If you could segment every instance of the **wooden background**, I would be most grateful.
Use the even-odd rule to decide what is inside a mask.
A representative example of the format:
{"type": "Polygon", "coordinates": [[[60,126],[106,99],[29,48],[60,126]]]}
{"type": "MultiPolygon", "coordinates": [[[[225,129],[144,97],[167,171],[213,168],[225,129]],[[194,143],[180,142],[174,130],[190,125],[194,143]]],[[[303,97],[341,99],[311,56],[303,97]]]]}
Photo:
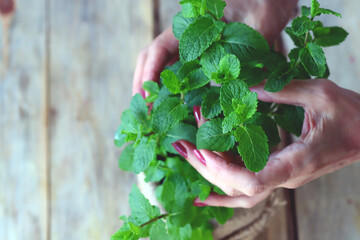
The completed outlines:
{"type": "MultiPolygon", "coordinates": [[[[114,147],[113,136],[120,121],[120,113],[128,107],[131,96],[131,82],[137,54],[157,34],[170,25],[172,16],[178,9],[177,0],[26,0],[17,0],[14,13],[4,14],[1,8],[14,0],[0,0],[1,21],[0,32],[0,233],[0,239],[8,240],[29,239],[44,240],[107,239],[121,226],[117,216],[129,213],[127,198],[135,176],[120,171],[116,165],[120,150],[114,147]]],[[[298,189],[294,192],[283,192],[290,203],[280,210],[267,231],[259,239],[299,239],[303,240],[360,239],[360,188],[357,183],[360,170],[360,164],[356,163],[332,174],[321,178],[298,189]]],[[[326,50],[326,54],[332,72],[331,79],[344,87],[360,92],[360,53],[359,14],[360,4],[359,0],[328,1],[322,0],[323,6],[337,10],[344,15],[343,19],[325,17],[326,24],[340,24],[351,33],[346,42],[340,47],[326,50]]],[[[308,4],[309,0],[300,2],[308,4]]]]}

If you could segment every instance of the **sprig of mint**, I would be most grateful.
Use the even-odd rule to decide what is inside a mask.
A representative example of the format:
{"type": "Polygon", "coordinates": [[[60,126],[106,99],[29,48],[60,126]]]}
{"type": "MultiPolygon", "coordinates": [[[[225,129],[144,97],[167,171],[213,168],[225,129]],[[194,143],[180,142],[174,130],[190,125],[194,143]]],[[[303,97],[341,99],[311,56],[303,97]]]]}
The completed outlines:
{"type": "Polygon", "coordinates": [[[144,197],[135,185],[131,191],[129,201],[131,212],[129,217],[122,216],[123,226],[112,236],[112,240],[148,238],[152,240],[164,240],[213,239],[210,220],[215,219],[222,225],[233,216],[233,209],[216,207],[194,207],[193,202],[196,197],[205,200],[211,192],[224,194],[221,190],[207,181],[174,150],[171,144],[181,138],[191,142],[201,149],[238,152],[247,168],[254,172],[261,171],[266,165],[271,147],[280,142],[278,126],[298,136],[300,136],[305,112],[301,107],[260,102],[255,94],[248,89],[266,79],[265,90],[272,92],[281,91],[292,79],[327,78],[329,73],[323,48],[336,45],[344,41],[348,34],[345,30],[339,27],[326,27],[315,18],[322,14],[330,14],[341,17],[339,13],[321,7],[316,0],[312,0],[311,8],[303,6],[301,10],[302,16],[296,17],[285,31],[291,38],[296,47],[291,50],[287,58],[271,49],[262,35],[243,23],[234,22],[226,24],[220,20],[223,16],[223,10],[226,4],[223,0],[181,0],[182,10],[173,17],[173,32],[179,43],[180,60],[171,66],[165,68],[160,77],[160,83],[145,82],[143,88],[150,94],[145,100],[137,93],[133,98],[129,108],[122,113],[121,119],[122,123],[115,134],[115,144],[119,147],[126,145],[119,159],[119,168],[136,173],[144,172],[146,182],[154,182],[158,185],[155,192],[158,200],[167,212],[162,213],[144,197]],[[193,106],[201,106],[202,115],[209,120],[198,129],[192,111],[193,106]]]}

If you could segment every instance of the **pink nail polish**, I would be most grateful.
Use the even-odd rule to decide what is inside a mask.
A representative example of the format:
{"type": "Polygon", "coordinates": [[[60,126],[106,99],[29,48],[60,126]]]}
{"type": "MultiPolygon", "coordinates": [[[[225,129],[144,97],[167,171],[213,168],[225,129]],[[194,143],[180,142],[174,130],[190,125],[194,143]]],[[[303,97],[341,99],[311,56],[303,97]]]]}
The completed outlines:
{"type": "Polygon", "coordinates": [[[206,161],[205,159],[199,150],[195,149],[193,151],[196,156],[201,163],[206,166],[206,161]]]}
{"type": "Polygon", "coordinates": [[[200,106],[194,106],[193,109],[195,119],[197,123],[199,123],[201,116],[201,111],[200,106]]]}
{"type": "Polygon", "coordinates": [[[203,207],[208,205],[206,204],[201,202],[197,202],[195,201],[194,200],[193,205],[197,207],[203,207]]]}
{"type": "Polygon", "coordinates": [[[177,142],[172,143],[172,145],[174,148],[182,157],[187,158],[187,153],[186,149],[181,143],[177,141],[177,142]]]}

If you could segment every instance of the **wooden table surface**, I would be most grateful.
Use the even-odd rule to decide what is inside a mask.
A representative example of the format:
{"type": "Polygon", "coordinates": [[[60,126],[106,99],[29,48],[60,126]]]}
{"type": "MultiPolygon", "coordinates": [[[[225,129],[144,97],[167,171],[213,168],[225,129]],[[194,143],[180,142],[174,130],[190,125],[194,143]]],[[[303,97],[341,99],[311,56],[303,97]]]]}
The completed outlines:
{"type": "MultiPolygon", "coordinates": [[[[96,0],[17,0],[0,0],[0,216],[0,239],[9,240],[27,239],[50,240],[108,239],[120,226],[119,216],[129,213],[128,194],[135,177],[118,169],[116,161],[121,151],[113,145],[113,135],[120,121],[121,112],[128,107],[131,97],[131,82],[137,55],[157,34],[169,26],[173,15],[180,9],[176,0],[114,0],[110,1],[96,0]],[[4,15],[6,6],[15,5],[14,11],[4,15]]],[[[277,211],[276,215],[269,227],[259,238],[266,240],[355,240],[360,239],[360,188],[357,183],[360,171],[360,163],[356,163],[332,174],[320,178],[294,191],[281,191],[289,203],[277,211]]],[[[360,92],[360,36],[359,32],[360,18],[360,4],[358,0],[322,1],[324,7],[335,9],[343,14],[343,18],[324,17],[325,25],[341,24],[350,34],[346,42],[339,47],[326,49],[327,58],[332,73],[330,78],[341,86],[360,92]]],[[[308,5],[310,1],[299,1],[308,5]]]]}

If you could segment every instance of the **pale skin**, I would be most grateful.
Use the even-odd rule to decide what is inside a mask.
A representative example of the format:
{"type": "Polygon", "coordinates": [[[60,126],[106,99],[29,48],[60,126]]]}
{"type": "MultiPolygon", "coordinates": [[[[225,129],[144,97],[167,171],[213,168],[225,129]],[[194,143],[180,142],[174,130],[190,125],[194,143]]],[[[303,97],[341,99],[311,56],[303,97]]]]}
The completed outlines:
{"type": "MultiPolygon", "coordinates": [[[[181,140],[173,144],[176,150],[206,179],[223,190],[228,195],[218,195],[213,193],[203,202],[196,198],[194,202],[195,206],[218,206],[251,208],[264,199],[275,189],[280,187],[293,189],[303,185],[321,176],[335,171],[360,159],[360,95],[352,91],[341,88],[328,79],[316,79],[314,80],[294,80],[281,91],[276,93],[267,92],[263,89],[264,83],[254,87],[250,90],[258,93],[259,100],[300,106],[305,109],[305,118],[301,135],[298,141],[277,152],[272,153],[265,168],[257,173],[250,172],[242,165],[240,159],[228,153],[213,152],[203,149],[196,149],[196,146],[189,142],[181,140]]],[[[229,16],[228,20],[242,20],[261,32],[271,44],[290,18],[297,2],[286,0],[275,8],[269,3],[274,0],[266,0],[240,1],[227,1],[229,8],[225,10],[225,16],[229,16]],[[266,19],[270,19],[276,14],[276,24],[270,24],[266,19]],[[236,8],[243,13],[241,18],[234,13],[236,8]]],[[[134,78],[133,92],[145,94],[141,87],[144,81],[159,79],[159,75],[165,65],[172,61],[178,54],[178,42],[174,37],[170,28],[152,42],[139,56],[134,78]]],[[[194,114],[199,126],[206,121],[201,115],[200,108],[195,106],[194,114]]]]}

